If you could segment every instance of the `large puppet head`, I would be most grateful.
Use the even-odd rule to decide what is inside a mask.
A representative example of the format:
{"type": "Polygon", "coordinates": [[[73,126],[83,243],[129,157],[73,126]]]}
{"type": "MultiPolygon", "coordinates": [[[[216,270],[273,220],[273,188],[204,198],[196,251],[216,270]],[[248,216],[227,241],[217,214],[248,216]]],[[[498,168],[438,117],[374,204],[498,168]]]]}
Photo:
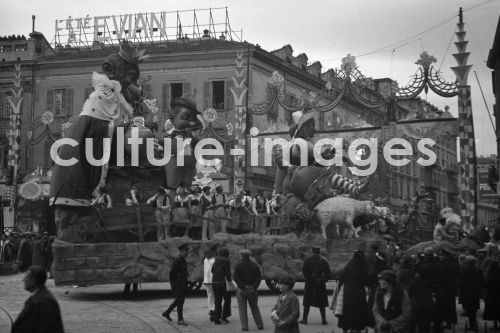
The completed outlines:
{"type": "Polygon", "coordinates": [[[102,66],[103,72],[112,80],[116,80],[121,84],[123,96],[132,107],[136,110],[141,106],[143,95],[142,89],[138,82],[140,72],[138,64],[148,57],[144,55],[144,50],[139,51],[139,50],[131,46],[127,41],[123,41],[120,47],[119,53],[108,56],[105,60],[102,66]]]}
{"type": "Polygon", "coordinates": [[[202,128],[202,124],[198,117],[201,113],[198,110],[196,104],[192,95],[188,93],[180,97],[174,99],[171,103],[172,112],[170,117],[170,121],[174,127],[178,130],[189,130],[193,131],[202,128]]]}

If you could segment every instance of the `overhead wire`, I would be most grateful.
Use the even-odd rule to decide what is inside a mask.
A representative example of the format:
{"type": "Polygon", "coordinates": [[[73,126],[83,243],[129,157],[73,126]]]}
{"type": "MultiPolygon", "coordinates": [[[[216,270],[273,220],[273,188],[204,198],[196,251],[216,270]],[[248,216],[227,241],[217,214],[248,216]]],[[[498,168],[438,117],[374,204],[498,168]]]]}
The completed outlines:
{"type": "Polygon", "coordinates": [[[455,36],[455,29],[452,34],[446,49],[445,53],[444,53],[438,69],[438,71],[439,73],[443,65],[447,55],[452,42],[455,36]]]}
{"type": "MultiPolygon", "coordinates": [[[[419,33],[412,35],[397,42],[389,44],[385,46],[372,51],[357,55],[355,57],[360,57],[375,54],[386,52],[415,42],[415,41],[419,41],[419,37],[426,34],[435,29],[436,29],[454,19],[459,15],[455,14],[436,24],[435,24],[419,33]]],[[[495,1],[496,0],[487,0],[483,2],[467,8],[463,9],[463,12],[473,10],[479,7],[495,1]]]]}

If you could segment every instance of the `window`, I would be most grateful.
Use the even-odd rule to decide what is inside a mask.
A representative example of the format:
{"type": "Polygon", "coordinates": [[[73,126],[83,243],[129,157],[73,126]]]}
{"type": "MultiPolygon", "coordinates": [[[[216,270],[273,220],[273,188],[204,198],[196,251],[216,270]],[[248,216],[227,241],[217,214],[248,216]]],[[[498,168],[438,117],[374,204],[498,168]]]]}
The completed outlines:
{"type": "Polygon", "coordinates": [[[182,96],[183,94],[183,83],[171,83],[170,86],[170,92],[171,100],[182,96]]]}
{"type": "Polygon", "coordinates": [[[64,99],[65,89],[55,89],[54,92],[54,114],[56,115],[60,115],[63,113],[64,109],[63,101],[64,99]]]}
{"type": "Polygon", "coordinates": [[[12,107],[8,99],[8,97],[12,96],[12,92],[10,91],[6,91],[2,93],[2,102],[0,106],[1,107],[0,114],[0,118],[8,118],[12,111],[12,107]]]}
{"type": "Polygon", "coordinates": [[[65,88],[57,88],[52,90],[52,89],[47,91],[47,110],[52,112],[56,116],[69,116],[72,114],[73,98],[73,89],[65,88]]]}
{"type": "Polygon", "coordinates": [[[225,82],[223,81],[212,81],[212,107],[216,109],[224,109],[225,107],[225,82]]]}

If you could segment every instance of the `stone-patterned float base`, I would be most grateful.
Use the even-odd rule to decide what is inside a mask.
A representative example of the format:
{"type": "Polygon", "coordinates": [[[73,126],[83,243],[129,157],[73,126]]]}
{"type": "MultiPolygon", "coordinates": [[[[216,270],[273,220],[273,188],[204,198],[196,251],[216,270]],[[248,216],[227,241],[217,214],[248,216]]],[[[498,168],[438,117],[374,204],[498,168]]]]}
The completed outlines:
{"type": "Polygon", "coordinates": [[[311,246],[318,246],[323,249],[321,255],[329,260],[333,273],[345,265],[352,256],[353,251],[357,249],[368,250],[370,243],[380,241],[376,238],[369,240],[335,240],[330,243],[328,253],[326,249],[326,241],[316,234],[312,234],[299,238],[294,234],[282,236],[260,236],[255,234],[233,235],[220,233],[215,235],[211,241],[192,241],[188,238],[173,238],[159,242],[137,243],[118,243],[74,244],[56,240],[53,245],[54,261],[53,270],[56,285],[80,285],[103,284],[134,282],[165,282],[169,280],[169,272],[173,261],[178,255],[177,247],[182,243],[191,242],[190,248],[187,260],[191,281],[198,281],[203,279],[203,261],[205,251],[214,243],[221,244],[230,251],[230,259],[233,266],[240,258],[238,253],[241,248],[251,249],[252,255],[261,266],[264,279],[278,279],[285,274],[289,274],[298,280],[303,279],[302,268],[304,259],[311,255],[311,246]]]}

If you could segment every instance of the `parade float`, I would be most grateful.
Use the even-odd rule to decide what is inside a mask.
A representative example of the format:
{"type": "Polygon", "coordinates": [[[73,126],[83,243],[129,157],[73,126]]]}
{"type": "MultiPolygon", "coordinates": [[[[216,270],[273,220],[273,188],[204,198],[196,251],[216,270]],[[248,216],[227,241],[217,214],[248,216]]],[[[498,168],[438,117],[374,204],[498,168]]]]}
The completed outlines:
{"type": "MultiPolygon", "coordinates": [[[[120,53],[109,56],[101,67],[104,74],[94,73],[92,77],[94,91],[85,103],[81,114],[68,130],[65,137],[80,142],[92,137],[97,143],[93,148],[99,157],[109,153],[113,162],[97,166],[85,165],[82,148],[66,145],[58,152],[62,159],[78,158],[78,162],[72,166],[55,166],[51,181],[51,206],[54,210],[57,238],[53,245],[54,263],[52,267],[56,285],[79,285],[168,281],[168,272],[181,244],[190,243],[187,261],[191,288],[200,288],[203,277],[203,254],[214,242],[224,246],[230,251],[231,261],[236,262],[240,248],[251,249],[253,259],[259,263],[268,286],[275,289],[277,280],[286,272],[298,280],[302,279],[302,265],[312,246],[318,246],[329,262],[333,273],[342,269],[357,248],[369,252],[377,249],[391,254],[399,233],[374,232],[362,227],[379,219],[394,224],[394,219],[387,207],[380,207],[366,192],[373,186],[384,191],[390,186],[387,163],[381,163],[372,177],[359,177],[340,173],[338,169],[319,165],[312,149],[313,142],[333,135],[346,138],[347,145],[357,138],[379,137],[380,145],[369,151],[383,161],[382,146],[395,137],[403,137],[417,147],[418,141],[431,135],[448,139],[457,137],[460,130],[460,150],[462,167],[453,174],[460,179],[461,217],[467,222],[474,218],[476,194],[474,183],[475,149],[470,102],[470,86],[465,85],[469,67],[466,62],[462,14],[460,16],[457,49],[459,66],[453,68],[457,77],[457,83],[444,82],[432,64],[437,60],[424,51],[417,62],[419,69],[407,87],[389,87],[385,93],[373,92],[373,81],[363,76],[350,55],[343,59],[341,69],[333,73],[322,92],[305,92],[305,98],[297,105],[292,105],[284,99],[282,78],[274,72],[268,84],[265,101],[251,101],[248,111],[242,104],[246,91],[243,52],[237,51],[234,97],[237,121],[229,130],[237,131],[235,148],[244,148],[245,135],[260,136],[246,129],[247,112],[253,117],[266,115],[274,131],[277,105],[283,106],[295,122],[288,132],[281,133],[287,144],[273,148],[273,163],[276,168],[275,194],[284,197],[284,228],[276,235],[249,234],[237,235],[228,234],[223,227],[208,240],[193,240],[186,237],[173,237],[158,241],[152,231],[156,228],[152,207],[144,204],[125,205],[125,200],[115,200],[113,207],[105,210],[90,205],[90,198],[103,186],[116,198],[120,198],[133,187],[143,199],[156,193],[158,185],[165,185],[172,193],[180,186],[190,186],[198,174],[193,153],[203,122],[194,102],[188,97],[173,101],[173,106],[180,106],[184,117],[174,112],[171,116],[167,136],[172,137],[192,138],[191,143],[182,147],[186,161],[182,167],[176,164],[179,152],[171,150],[172,159],[163,167],[153,166],[141,159],[138,164],[112,165],[118,156],[130,156],[130,149],[122,154],[110,143],[120,139],[119,133],[126,133],[126,137],[153,138],[161,125],[155,121],[146,121],[144,102],[141,89],[137,83],[140,62],[146,58],[143,54],[126,43],[121,46],[120,53]],[[361,124],[353,124],[344,130],[316,133],[315,116],[334,109],[344,96],[368,108],[385,108],[386,120],[384,126],[367,128],[361,124]],[[459,97],[459,119],[419,116],[407,122],[398,122],[395,113],[395,101],[409,100],[430,89],[442,97],[459,97]],[[328,103],[321,105],[315,103],[316,95],[324,96],[328,103]],[[282,161],[286,151],[291,158],[288,165],[282,161]],[[304,152],[307,160],[305,165],[299,162],[304,152]],[[103,145],[103,138],[112,139],[103,145]]],[[[410,236],[409,246],[424,239],[413,239],[420,223],[428,228],[430,219],[416,209],[410,210],[402,223],[402,233],[410,236]]],[[[338,153],[333,146],[320,150],[321,159],[330,159],[338,153]]],[[[235,188],[240,191],[242,183],[235,173],[235,188]]],[[[166,147],[156,145],[155,152],[165,151],[166,147]]],[[[277,135],[270,132],[262,136],[277,135]]],[[[419,157],[417,151],[412,158],[419,157]]],[[[342,155],[351,157],[350,152],[342,155]]]]}
{"type": "MultiPolygon", "coordinates": [[[[185,237],[173,237],[158,241],[154,232],[156,225],[153,208],[146,204],[125,205],[125,196],[133,186],[137,197],[148,198],[155,194],[159,185],[165,184],[166,188],[173,190],[180,186],[190,186],[199,174],[193,155],[186,152],[192,151],[202,124],[195,103],[186,96],[172,102],[190,114],[189,119],[173,116],[170,121],[175,127],[168,132],[173,138],[179,135],[192,138],[191,146],[184,146],[186,159],[183,166],[176,165],[177,154],[163,167],[154,166],[145,160],[145,151],[139,151],[139,164],[113,165],[118,154],[114,144],[102,144],[104,138],[110,138],[113,143],[119,139],[120,132],[131,138],[134,129],[139,138],[154,138],[158,124],[143,121],[152,107],[144,108],[140,87],[135,83],[139,74],[138,64],[145,58],[144,54],[125,43],[118,54],[110,55],[103,64],[103,74],[94,73],[92,77],[94,91],[86,101],[81,114],[67,130],[64,137],[80,142],[93,137],[97,158],[109,153],[111,162],[97,167],[86,163],[82,148],[65,145],[60,148],[59,157],[64,160],[76,157],[77,163],[70,166],[55,164],[51,180],[50,206],[54,210],[57,238],[53,245],[54,263],[52,268],[56,285],[80,285],[139,282],[158,282],[167,281],[172,262],[178,254],[177,247],[186,242],[191,244],[188,258],[191,286],[199,289],[203,277],[202,266],[204,252],[214,242],[229,248],[234,263],[241,248],[250,249],[255,260],[261,265],[264,277],[270,287],[275,287],[275,283],[285,272],[301,280],[303,260],[310,254],[311,246],[320,246],[331,265],[332,271],[337,271],[349,260],[353,251],[359,248],[369,251],[375,242],[380,247],[385,245],[384,239],[375,234],[362,232],[359,239],[325,239],[321,232],[320,221],[315,217],[314,206],[325,199],[330,200],[327,206],[318,206],[325,228],[330,232],[329,220],[339,205],[331,195],[332,181],[324,177],[312,190],[321,190],[323,194],[306,199],[311,192],[300,179],[306,175],[310,178],[330,168],[313,166],[290,172],[291,191],[281,193],[290,197],[286,210],[287,235],[261,235],[255,234],[233,235],[223,232],[214,234],[210,240],[195,241],[185,237]],[[114,199],[112,208],[104,209],[90,205],[90,198],[104,186],[114,199]],[[135,77],[131,80],[122,74],[127,71],[133,71],[135,77]]],[[[343,198],[351,201],[342,208],[350,219],[349,226],[353,224],[353,219],[362,214],[378,213],[377,207],[370,205],[359,211],[355,199],[343,198]]],[[[309,112],[304,105],[304,118],[297,123],[295,137],[308,137],[300,133],[310,131],[311,122],[306,120],[309,112]]],[[[130,160],[131,150],[126,144],[122,156],[130,160]]],[[[155,151],[161,152],[167,148],[156,144],[155,151]]]]}

